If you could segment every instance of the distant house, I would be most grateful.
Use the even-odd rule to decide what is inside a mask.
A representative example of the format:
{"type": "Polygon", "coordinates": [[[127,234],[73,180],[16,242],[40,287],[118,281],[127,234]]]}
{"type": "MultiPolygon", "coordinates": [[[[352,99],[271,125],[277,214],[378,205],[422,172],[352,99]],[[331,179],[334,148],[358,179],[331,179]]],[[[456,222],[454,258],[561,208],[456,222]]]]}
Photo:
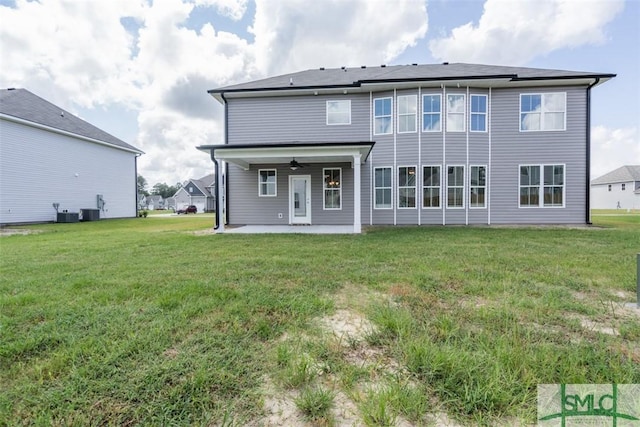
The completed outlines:
{"type": "MultiPolygon", "coordinates": [[[[216,189],[226,222],[231,225],[353,225],[353,232],[360,233],[362,225],[579,224],[590,223],[590,116],[593,88],[610,80],[616,74],[458,63],[442,64],[317,68],[209,90],[210,94],[225,107],[226,129],[223,143],[197,147],[211,156],[221,175],[216,189]]],[[[224,222],[215,226],[224,229],[224,222]]]]}
{"type": "Polygon", "coordinates": [[[591,181],[591,205],[592,209],[640,209],[640,165],[625,165],[591,181]]]}
{"type": "Polygon", "coordinates": [[[24,89],[1,89],[0,94],[0,224],[7,224],[56,221],[57,215],[56,205],[59,211],[78,212],[82,209],[99,209],[100,218],[136,217],[137,206],[136,160],[142,151],[107,133],[53,104],[24,89]]]}
{"type": "Polygon", "coordinates": [[[215,212],[215,199],[213,195],[213,189],[215,185],[215,174],[210,174],[198,179],[191,179],[181,188],[174,195],[176,209],[179,209],[187,205],[195,205],[199,212],[215,212]]]}
{"type": "Polygon", "coordinates": [[[147,209],[152,210],[164,209],[165,207],[165,202],[162,196],[160,195],[150,195],[145,198],[146,204],[147,209]]]}

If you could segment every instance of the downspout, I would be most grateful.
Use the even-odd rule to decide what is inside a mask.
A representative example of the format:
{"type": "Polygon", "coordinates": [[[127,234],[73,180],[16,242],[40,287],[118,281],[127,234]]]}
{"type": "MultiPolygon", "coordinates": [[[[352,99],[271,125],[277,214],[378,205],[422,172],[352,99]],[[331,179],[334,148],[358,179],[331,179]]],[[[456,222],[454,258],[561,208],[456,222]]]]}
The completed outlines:
{"type": "MultiPolygon", "coordinates": [[[[224,103],[225,108],[224,113],[224,144],[227,145],[228,143],[228,125],[229,121],[228,108],[228,103],[224,95],[224,91],[219,94],[224,103]]],[[[224,182],[225,196],[225,205],[223,210],[225,213],[225,225],[229,224],[229,209],[228,205],[229,195],[229,190],[228,175],[225,170],[224,182]]]]}
{"type": "Polygon", "coordinates": [[[218,230],[219,226],[219,219],[220,215],[219,214],[220,210],[219,195],[219,180],[220,176],[219,169],[219,165],[214,155],[214,149],[211,149],[210,154],[211,160],[213,161],[215,168],[215,195],[216,193],[215,202],[215,213],[214,230],[218,230]]]}
{"type": "Polygon", "coordinates": [[[133,217],[138,217],[139,202],[138,197],[138,181],[137,176],[138,178],[137,167],[137,160],[140,155],[141,154],[136,154],[134,158],[135,181],[135,195],[136,193],[135,201],[136,199],[135,206],[135,210],[134,208],[135,216],[133,217]]]}
{"type": "Polygon", "coordinates": [[[587,87],[586,96],[587,100],[586,137],[586,195],[585,210],[586,224],[592,225],[590,207],[590,178],[591,146],[591,88],[598,84],[601,78],[596,77],[594,82],[587,87]]]}

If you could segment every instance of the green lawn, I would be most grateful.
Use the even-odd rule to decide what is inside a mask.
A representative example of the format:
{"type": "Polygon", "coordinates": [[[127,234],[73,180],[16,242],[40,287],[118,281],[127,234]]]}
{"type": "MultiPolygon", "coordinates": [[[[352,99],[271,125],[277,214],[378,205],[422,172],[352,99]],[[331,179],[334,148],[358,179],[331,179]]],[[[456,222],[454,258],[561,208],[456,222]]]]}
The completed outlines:
{"type": "Polygon", "coordinates": [[[305,418],[326,426],[334,422],[328,409],[342,394],[351,399],[366,425],[391,425],[401,419],[420,426],[437,409],[464,425],[535,421],[537,383],[640,383],[640,317],[621,303],[635,301],[636,253],[640,252],[640,215],[593,215],[597,228],[384,227],[368,229],[361,235],[216,235],[196,232],[212,226],[212,215],[181,216],[28,226],[39,234],[0,236],[0,425],[241,425],[259,418],[266,400],[265,381],[272,381],[277,391],[297,394],[296,404],[305,418]],[[377,326],[361,341],[337,342],[318,326],[318,320],[338,310],[356,312],[377,326]],[[375,354],[379,364],[352,363],[352,353],[375,354]]]}

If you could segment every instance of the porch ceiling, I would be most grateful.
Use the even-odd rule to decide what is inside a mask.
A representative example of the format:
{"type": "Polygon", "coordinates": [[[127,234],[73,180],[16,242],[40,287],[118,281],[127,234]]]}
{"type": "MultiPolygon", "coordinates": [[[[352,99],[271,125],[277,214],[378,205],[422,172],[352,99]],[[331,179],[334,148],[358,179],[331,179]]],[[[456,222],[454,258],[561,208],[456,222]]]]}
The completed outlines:
{"type": "Polygon", "coordinates": [[[252,165],[271,164],[287,164],[294,159],[301,163],[353,163],[354,157],[359,155],[361,163],[365,162],[375,142],[370,140],[362,142],[348,142],[302,143],[262,144],[230,145],[213,145],[196,147],[200,150],[211,153],[212,157],[234,164],[246,170],[252,165]]]}

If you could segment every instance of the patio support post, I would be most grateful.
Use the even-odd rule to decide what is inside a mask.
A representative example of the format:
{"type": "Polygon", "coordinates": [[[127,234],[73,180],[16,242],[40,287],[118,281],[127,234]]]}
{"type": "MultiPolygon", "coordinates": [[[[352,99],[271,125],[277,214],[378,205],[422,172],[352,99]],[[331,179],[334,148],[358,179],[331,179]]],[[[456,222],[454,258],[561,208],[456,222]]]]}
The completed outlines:
{"type": "Polygon", "coordinates": [[[359,153],[353,155],[354,195],[354,233],[361,233],[361,154],[359,153]]]}

